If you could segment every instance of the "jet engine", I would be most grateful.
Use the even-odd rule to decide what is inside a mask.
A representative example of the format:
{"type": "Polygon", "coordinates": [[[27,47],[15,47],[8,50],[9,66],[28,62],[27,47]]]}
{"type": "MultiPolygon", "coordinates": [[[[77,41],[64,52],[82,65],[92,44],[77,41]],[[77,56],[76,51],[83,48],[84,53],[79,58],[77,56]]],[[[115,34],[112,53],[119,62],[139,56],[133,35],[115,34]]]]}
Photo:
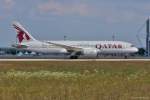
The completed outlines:
{"type": "Polygon", "coordinates": [[[98,55],[98,49],[85,48],[84,48],[82,52],[82,55],[86,56],[95,57],[98,55]]]}

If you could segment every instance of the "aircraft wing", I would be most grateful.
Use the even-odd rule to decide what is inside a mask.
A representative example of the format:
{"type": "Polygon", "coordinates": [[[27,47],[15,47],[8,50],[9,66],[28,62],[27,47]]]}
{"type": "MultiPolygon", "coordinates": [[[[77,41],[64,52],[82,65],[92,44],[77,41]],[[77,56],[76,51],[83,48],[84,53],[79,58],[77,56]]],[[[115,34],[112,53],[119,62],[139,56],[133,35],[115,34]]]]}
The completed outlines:
{"type": "Polygon", "coordinates": [[[71,46],[67,45],[60,44],[49,42],[45,42],[59,47],[65,48],[68,52],[79,52],[83,50],[82,48],[78,47],[71,46]]]}

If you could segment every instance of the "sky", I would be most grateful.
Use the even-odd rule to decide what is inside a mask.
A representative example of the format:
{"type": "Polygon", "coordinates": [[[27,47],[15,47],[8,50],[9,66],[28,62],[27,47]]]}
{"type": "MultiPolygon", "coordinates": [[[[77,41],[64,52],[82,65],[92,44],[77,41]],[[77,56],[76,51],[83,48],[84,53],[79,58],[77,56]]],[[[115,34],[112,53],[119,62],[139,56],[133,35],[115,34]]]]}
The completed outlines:
{"type": "Polygon", "coordinates": [[[150,0],[0,0],[0,46],[11,46],[12,43],[15,43],[16,32],[12,27],[12,21],[19,21],[36,39],[43,40],[62,40],[65,35],[68,40],[112,40],[112,36],[114,35],[116,40],[118,40],[130,42],[138,46],[144,45],[145,37],[145,32],[144,28],[141,28],[150,14],[150,0]],[[140,38],[142,45],[137,38],[137,34],[140,38]],[[140,27],[141,29],[139,33],[140,27]]]}

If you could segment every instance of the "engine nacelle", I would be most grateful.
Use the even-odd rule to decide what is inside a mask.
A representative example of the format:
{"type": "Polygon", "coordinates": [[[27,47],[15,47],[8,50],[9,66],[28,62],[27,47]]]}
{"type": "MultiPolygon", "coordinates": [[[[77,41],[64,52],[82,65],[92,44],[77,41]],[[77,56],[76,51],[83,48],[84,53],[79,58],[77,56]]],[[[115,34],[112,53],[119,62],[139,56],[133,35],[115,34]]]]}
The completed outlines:
{"type": "Polygon", "coordinates": [[[83,48],[82,55],[87,56],[96,57],[98,54],[98,49],[85,48],[84,50],[83,48]]]}

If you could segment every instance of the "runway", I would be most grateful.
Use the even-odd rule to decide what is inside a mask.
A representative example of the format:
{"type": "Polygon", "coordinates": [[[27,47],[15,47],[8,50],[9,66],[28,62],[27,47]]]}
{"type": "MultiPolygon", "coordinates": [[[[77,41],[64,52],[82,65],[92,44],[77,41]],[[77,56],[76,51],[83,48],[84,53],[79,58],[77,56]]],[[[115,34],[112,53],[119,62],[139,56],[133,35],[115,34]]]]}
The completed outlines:
{"type": "Polygon", "coordinates": [[[122,61],[120,62],[132,61],[130,62],[135,61],[139,61],[137,62],[142,61],[150,61],[150,59],[0,59],[0,62],[4,62],[11,61],[15,62],[20,61],[36,61],[34,62],[38,61],[36,62],[41,61],[55,61],[62,62],[60,61],[69,62],[75,62],[76,61],[77,62],[82,61],[80,62],[89,61],[99,61],[112,62],[118,62],[122,61]]]}

